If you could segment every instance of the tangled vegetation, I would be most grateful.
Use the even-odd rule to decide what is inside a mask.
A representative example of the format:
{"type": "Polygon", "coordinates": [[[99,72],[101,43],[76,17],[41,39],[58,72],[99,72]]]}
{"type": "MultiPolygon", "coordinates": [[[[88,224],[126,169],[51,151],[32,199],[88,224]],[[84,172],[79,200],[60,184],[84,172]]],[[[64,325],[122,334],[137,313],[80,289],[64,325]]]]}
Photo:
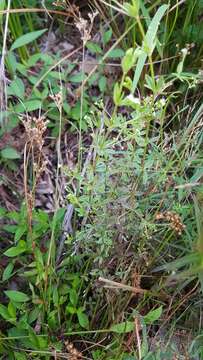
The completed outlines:
{"type": "Polygon", "coordinates": [[[0,225],[1,250],[0,263],[0,319],[0,359],[19,360],[29,359],[156,360],[203,360],[202,330],[203,250],[202,210],[203,206],[203,156],[202,147],[203,131],[202,76],[203,0],[176,1],[118,0],[71,1],[3,0],[0,4],[1,55],[0,60],[0,225]]]}

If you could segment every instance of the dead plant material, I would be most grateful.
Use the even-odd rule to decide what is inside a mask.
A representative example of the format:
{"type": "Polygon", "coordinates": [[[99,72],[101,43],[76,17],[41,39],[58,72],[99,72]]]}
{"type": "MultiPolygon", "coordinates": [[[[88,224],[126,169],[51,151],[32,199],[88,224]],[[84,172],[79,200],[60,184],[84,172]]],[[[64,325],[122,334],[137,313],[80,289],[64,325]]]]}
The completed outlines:
{"type": "Polygon", "coordinates": [[[67,17],[68,16],[72,17],[72,13],[70,12],[57,10],[49,9],[48,10],[44,8],[16,8],[18,9],[0,10],[0,15],[11,14],[28,13],[46,13],[60,15],[67,17]]]}
{"type": "Polygon", "coordinates": [[[50,96],[50,97],[55,103],[58,109],[60,109],[60,108],[62,105],[63,101],[61,92],[59,92],[59,93],[51,95],[50,96]]]}
{"type": "Polygon", "coordinates": [[[23,123],[27,136],[27,140],[30,144],[30,146],[36,146],[41,152],[42,147],[44,143],[44,132],[46,131],[47,127],[48,121],[45,121],[45,117],[44,116],[40,116],[39,118],[27,116],[27,118],[26,120],[22,119],[22,123],[23,123]]]}
{"type": "Polygon", "coordinates": [[[140,288],[141,281],[141,277],[139,273],[136,271],[134,271],[131,276],[132,281],[132,285],[133,287],[140,288]]]}
{"type": "Polygon", "coordinates": [[[44,144],[44,140],[45,132],[47,128],[48,121],[46,121],[44,116],[35,117],[27,116],[26,119],[20,118],[23,124],[26,132],[27,140],[24,150],[24,187],[26,203],[28,214],[28,220],[30,232],[32,228],[32,212],[35,205],[35,198],[36,186],[41,175],[46,169],[46,160],[43,159],[43,153],[42,149],[44,144]],[[30,189],[28,183],[28,175],[27,177],[28,172],[29,160],[32,164],[32,184],[30,189]]]}
{"type": "Polygon", "coordinates": [[[80,16],[79,15],[79,19],[75,24],[79,31],[81,35],[81,39],[83,42],[84,47],[87,42],[87,41],[91,39],[91,32],[93,27],[93,23],[96,16],[97,16],[98,12],[94,12],[96,13],[88,13],[89,21],[85,19],[80,16]]]}
{"type": "Polygon", "coordinates": [[[135,321],[135,331],[137,343],[138,353],[138,359],[141,360],[142,358],[141,342],[140,335],[141,325],[138,319],[139,318],[135,318],[134,323],[135,321]]]}
{"type": "Polygon", "coordinates": [[[76,349],[73,343],[72,343],[68,340],[66,340],[65,343],[66,350],[68,353],[67,359],[72,360],[79,360],[83,358],[83,356],[81,352],[76,349]]]}
{"type": "Polygon", "coordinates": [[[168,211],[164,211],[166,212],[158,213],[156,215],[156,220],[165,220],[169,222],[171,228],[179,235],[181,235],[184,229],[185,229],[185,225],[183,224],[181,219],[179,215],[180,214],[178,214],[174,212],[168,211]]]}
{"type": "Polygon", "coordinates": [[[105,288],[109,288],[119,290],[128,291],[134,293],[143,294],[147,292],[148,291],[140,288],[139,288],[128,285],[127,285],[110,280],[100,277],[99,277],[98,281],[103,283],[105,288]]]}

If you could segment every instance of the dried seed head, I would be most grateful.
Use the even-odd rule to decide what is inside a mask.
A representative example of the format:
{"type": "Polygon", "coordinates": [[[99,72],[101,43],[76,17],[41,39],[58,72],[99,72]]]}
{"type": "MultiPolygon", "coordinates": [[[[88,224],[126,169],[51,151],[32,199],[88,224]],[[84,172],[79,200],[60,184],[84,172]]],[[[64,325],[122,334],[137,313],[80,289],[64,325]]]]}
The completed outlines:
{"type": "Polygon", "coordinates": [[[63,101],[62,93],[60,92],[56,94],[50,95],[50,97],[55,103],[58,109],[60,109],[62,105],[63,101]]]}
{"type": "Polygon", "coordinates": [[[32,146],[34,146],[41,151],[42,147],[44,143],[44,134],[47,128],[48,121],[45,121],[45,117],[44,116],[40,116],[39,118],[27,116],[26,120],[22,118],[22,122],[24,126],[28,138],[28,142],[30,142],[32,146]]]}
{"type": "Polygon", "coordinates": [[[98,13],[98,11],[97,11],[93,13],[88,13],[89,21],[81,17],[81,15],[79,15],[79,17],[75,23],[75,24],[81,35],[81,39],[82,39],[84,46],[91,38],[91,33],[93,26],[93,24],[94,20],[98,13]]]}
{"type": "Polygon", "coordinates": [[[157,213],[156,216],[156,220],[159,220],[164,218],[164,217],[163,213],[157,213]]]}
{"type": "Polygon", "coordinates": [[[177,232],[180,236],[185,228],[185,226],[182,222],[180,217],[177,213],[169,211],[165,211],[167,212],[159,213],[156,216],[156,220],[160,220],[161,219],[166,220],[170,223],[170,227],[177,232]]]}
{"type": "Polygon", "coordinates": [[[65,346],[68,353],[68,359],[74,360],[78,360],[82,358],[83,357],[81,352],[80,352],[75,348],[74,344],[70,342],[67,339],[65,342],[65,346]]]}

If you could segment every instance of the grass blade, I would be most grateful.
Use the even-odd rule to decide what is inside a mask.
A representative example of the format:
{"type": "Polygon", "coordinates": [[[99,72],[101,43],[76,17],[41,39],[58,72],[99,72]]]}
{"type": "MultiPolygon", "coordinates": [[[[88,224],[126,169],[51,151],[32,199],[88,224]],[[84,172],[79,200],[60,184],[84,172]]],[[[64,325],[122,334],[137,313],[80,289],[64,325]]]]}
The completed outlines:
{"type": "Polygon", "coordinates": [[[134,93],[138,83],[145,63],[147,58],[148,54],[145,49],[147,45],[149,53],[152,53],[155,47],[155,39],[158,29],[161,20],[165,13],[168,8],[168,5],[162,5],[157,11],[152,20],[147,31],[145,38],[144,37],[142,48],[143,52],[139,57],[136,69],[134,76],[132,88],[132,93],[134,93]]]}
{"type": "Polygon", "coordinates": [[[156,272],[164,270],[169,271],[175,270],[180,268],[188,264],[195,263],[199,261],[200,257],[198,253],[192,253],[194,254],[187,255],[183,257],[180,259],[176,260],[172,262],[158,267],[153,270],[153,272],[156,272]]]}

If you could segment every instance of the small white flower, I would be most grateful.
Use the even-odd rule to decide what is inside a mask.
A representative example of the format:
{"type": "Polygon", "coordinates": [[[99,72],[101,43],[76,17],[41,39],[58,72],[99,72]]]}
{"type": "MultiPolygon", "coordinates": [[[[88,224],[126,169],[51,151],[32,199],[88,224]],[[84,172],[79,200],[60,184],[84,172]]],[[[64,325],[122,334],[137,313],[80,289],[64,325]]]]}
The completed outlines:
{"type": "Polygon", "coordinates": [[[160,104],[161,106],[165,106],[166,102],[166,100],[163,96],[160,100],[160,104]]]}
{"type": "Polygon", "coordinates": [[[183,48],[182,50],[181,48],[182,55],[185,56],[187,55],[188,51],[188,49],[187,48],[183,48]]]}
{"type": "Polygon", "coordinates": [[[126,98],[130,101],[134,103],[135,104],[140,104],[140,99],[139,98],[135,98],[132,94],[129,94],[126,98]]]}

